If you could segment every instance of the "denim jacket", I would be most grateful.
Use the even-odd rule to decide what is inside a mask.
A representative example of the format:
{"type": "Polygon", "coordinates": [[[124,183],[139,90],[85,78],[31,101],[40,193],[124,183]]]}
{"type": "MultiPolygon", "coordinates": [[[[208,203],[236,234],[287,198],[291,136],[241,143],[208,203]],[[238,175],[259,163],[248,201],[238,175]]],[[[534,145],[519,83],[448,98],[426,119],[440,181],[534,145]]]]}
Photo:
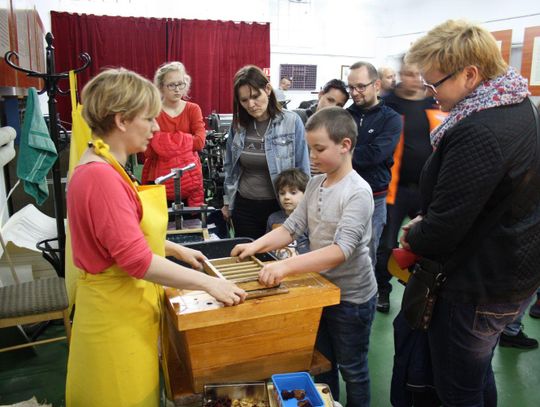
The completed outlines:
{"type": "MultiPolygon", "coordinates": [[[[264,146],[269,172],[275,193],[275,180],[282,171],[292,168],[298,168],[310,176],[310,169],[308,148],[305,139],[303,123],[297,114],[285,110],[271,121],[271,127],[266,134],[264,146]]],[[[242,171],[240,164],[240,157],[244,149],[244,142],[247,131],[242,127],[237,133],[231,128],[226,146],[226,151],[224,163],[225,176],[224,185],[224,204],[229,206],[229,210],[233,209],[235,196],[237,192],[242,171]]]]}

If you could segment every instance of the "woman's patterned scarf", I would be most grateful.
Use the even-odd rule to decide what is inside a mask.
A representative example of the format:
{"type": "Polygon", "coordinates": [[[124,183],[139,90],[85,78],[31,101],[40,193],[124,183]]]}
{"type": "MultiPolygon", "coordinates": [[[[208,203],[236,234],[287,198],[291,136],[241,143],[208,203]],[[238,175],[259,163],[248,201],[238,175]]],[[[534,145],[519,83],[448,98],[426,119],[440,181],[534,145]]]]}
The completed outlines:
{"type": "Polygon", "coordinates": [[[455,105],[443,122],[431,132],[430,137],[433,148],[436,149],[446,132],[460,121],[475,112],[495,107],[520,103],[529,95],[527,80],[520,75],[510,66],[506,73],[493,79],[484,81],[470,94],[455,105]]]}

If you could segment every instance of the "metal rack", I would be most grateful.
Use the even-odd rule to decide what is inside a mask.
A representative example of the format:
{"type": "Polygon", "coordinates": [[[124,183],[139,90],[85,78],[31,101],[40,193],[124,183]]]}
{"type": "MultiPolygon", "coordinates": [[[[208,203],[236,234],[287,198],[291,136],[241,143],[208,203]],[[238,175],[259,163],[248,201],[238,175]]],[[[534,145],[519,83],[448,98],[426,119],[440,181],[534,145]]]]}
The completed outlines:
{"type": "MultiPolygon", "coordinates": [[[[45,39],[47,44],[46,51],[46,73],[29,70],[21,67],[12,61],[13,56],[19,59],[18,53],[10,51],[5,54],[5,61],[9,66],[18,71],[24,72],[28,76],[38,78],[43,80],[45,84],[44,88],[37,92],[40,94],[47,93],[49,114],[50,120],[48,121],[50,136],[58,152],[60,151],[60,131],[57,118],[56,99],[57,94],[67,95],[70,90],[62,91],[58,86],[58,81],[69,78],[69,71],[58,73],[55,67],[55,49],[53,45],[54,38],[52,33],[47,33],[45,39]]],[[[63,194],[61,184],[61,177],[59,161],[58,158],[52,168],[53,192],[57,232],[58,248],[53,248],[50,244],[50,240],[38,243],[38,248],[42,251],[45,258],[54,266],[56,271],[59,276],[64,277],[65,273],[65,244],[64,211],[63,194]]],[[[80,53],[79,58],[83,61],[83,65],[75,70],[76,73],[80,72],[87,68],[91,62],[91,57],[86,53],[80,53]]]]}

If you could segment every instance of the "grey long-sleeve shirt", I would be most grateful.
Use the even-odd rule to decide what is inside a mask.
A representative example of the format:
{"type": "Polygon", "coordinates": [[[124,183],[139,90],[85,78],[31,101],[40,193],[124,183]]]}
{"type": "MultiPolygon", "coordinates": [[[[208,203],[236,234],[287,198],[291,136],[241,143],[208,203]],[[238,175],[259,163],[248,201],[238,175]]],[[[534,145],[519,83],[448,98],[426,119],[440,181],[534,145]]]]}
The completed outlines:
{"type": "Polygon", "coordinates": [[[369,255],[368,244],[371,238],[371,219],[374,207],[371,188],[368,183],[364,180],[353,170],[337,183],[327,188],[322,185],[327,176],[323,173],[311,179],[307,186],[304,198],[295,210],[283,224],[284,228],[297,238],[307,231],[309,236],[311,251],[334,244],[338,245],[345,255],[345,262],[332,269],[320,273],[341,289],[341,301],[345,301],[359,304],[367,302],[378,291],[369,255]]]}

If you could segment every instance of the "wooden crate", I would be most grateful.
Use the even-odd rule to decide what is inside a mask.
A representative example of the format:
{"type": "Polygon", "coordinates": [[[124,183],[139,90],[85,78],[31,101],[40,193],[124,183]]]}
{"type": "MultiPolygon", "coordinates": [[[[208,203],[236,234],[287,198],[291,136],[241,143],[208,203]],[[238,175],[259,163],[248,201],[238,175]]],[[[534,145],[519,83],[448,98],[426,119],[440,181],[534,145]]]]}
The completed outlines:
{"type": "Polygon", "coordinates": [[[183,292],[173,289],[166,289],[166,314],[169,342],[165,347],[168,353],[167,360],[172,397],[176,398],[175,390],[179,375],[189,376],[190,391],[197,393],[202,391],[204,384],[268,379],[272,374],[279,373],[308,370],[311,364],[318,327],[323,306],[338,304],[341,296],[339,289],[318,274],[311,273],[288,277],[282,284],[290,291],[286,294],[250,300],[238,306],[220,308],[206,311],[182,314],[170,300],[183,292]]]}

